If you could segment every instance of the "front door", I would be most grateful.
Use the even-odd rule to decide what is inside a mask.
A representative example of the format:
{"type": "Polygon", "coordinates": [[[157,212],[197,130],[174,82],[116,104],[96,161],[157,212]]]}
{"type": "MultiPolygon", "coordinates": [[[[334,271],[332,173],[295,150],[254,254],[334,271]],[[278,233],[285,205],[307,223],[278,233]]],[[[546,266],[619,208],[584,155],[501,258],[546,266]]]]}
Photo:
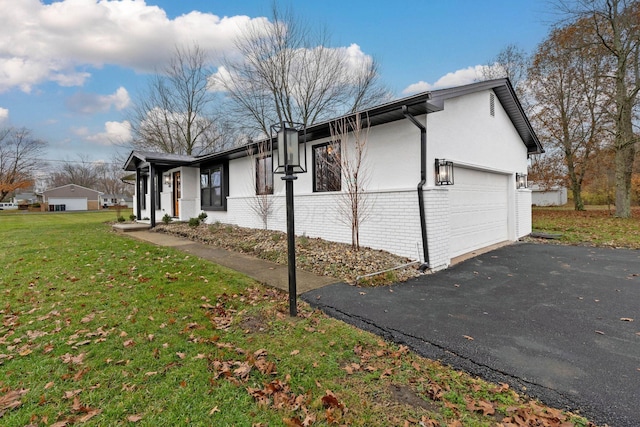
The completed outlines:
{"type": "Polygon", "coordinates": [[[173,172],[173,209],[174,217],[180,217],[179,206],[179,201],[181,197],[181,183],[180,172],[173,172]]]}

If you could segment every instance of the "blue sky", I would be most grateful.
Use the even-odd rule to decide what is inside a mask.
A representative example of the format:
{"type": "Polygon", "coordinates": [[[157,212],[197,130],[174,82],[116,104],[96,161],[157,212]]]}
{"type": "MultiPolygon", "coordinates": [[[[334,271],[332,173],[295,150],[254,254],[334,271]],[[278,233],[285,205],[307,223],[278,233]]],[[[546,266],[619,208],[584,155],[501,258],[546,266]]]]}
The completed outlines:
{"type": "MultiPolygon", "coordinates": [[[[126,141],[128,131],[125,110],[145,86],[154,67],[161,67],[178,44],[193,41],[217,54],[230,52],[234,35],[249,21],[258,22],[268,16],[272,0],[57,0],[0,0],[0,127],[27,127],[38,137],[49,142],[47,160],[77,160],[80,155],[92,160],[111,161],[115,152],[127,152],[115,145],[115,141],[126,141]]],[[[374,57],[380,64],[381,80],[399,97],[416,91],[471,82],[477,66],[485,65],[508,44],[515,44],[530,53],[546,37],[554,17],[546,0],[325,0],[303,1],[284,0],[280,5],[291,6],[296,14],[312,26],[324,25],[332,35],[333,48],[357,45],[360,54],[374,57]]]]}

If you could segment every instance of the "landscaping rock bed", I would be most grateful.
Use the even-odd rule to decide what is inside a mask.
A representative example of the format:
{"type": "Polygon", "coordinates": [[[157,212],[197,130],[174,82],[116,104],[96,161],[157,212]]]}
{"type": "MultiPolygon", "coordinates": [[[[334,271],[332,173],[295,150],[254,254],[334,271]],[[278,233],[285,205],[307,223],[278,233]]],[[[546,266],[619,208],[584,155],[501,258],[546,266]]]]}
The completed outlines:
{"type": "MultiPolygon", "coordinates": [[[[407,280],[420,274],[417,263],[397,269],[394,268],[413,262],[410,259],[394,255],[384,251],[361,247],[358,251],[352,249],[351,245],[326,241],[318,238],[309,238],[305,236],[296,236],[296,267],[320,275],[328,276],[354,284],[363,286],[384,285],[407,280]],[[394,269],[377,275],[358,279],[356,284],[356,278],[390,269],[394,269]]],[[[169,224],[158,224],[152,231],[167,233],[233,251],[241,252],[280,264],[287,264],[287,238],[286,233],[276,231],[244,228],[218,223],[211,225],[203,224],[193,227],[185,223],[171,223],[169,224]]]]}

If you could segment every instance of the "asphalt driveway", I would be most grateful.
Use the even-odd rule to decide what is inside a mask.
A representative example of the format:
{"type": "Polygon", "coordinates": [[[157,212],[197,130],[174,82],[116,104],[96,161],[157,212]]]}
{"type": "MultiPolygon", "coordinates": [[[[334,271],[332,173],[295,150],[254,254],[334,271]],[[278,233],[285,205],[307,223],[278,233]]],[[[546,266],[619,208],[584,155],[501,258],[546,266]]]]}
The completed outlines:
{"type": "Polygon", "coordinates": [[[333,316],[397,342],[408,345],[421,355],[438,360],[494,382],[507,382],[514,388],[553,406],[564,408],[583,414],[596,423],[622,427],[640,427],[640,251],[525,243],[517,243],[476,257],[443,271],[390,287],[360,288],[344,284],[335,284],[303,294],[303,299],[333,316]]]}

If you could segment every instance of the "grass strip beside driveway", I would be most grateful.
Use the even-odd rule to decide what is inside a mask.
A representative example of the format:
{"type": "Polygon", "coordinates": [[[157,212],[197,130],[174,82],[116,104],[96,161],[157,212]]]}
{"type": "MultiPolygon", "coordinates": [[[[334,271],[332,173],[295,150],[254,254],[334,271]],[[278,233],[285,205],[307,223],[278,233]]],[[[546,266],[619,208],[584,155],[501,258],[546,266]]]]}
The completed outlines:
{"type": "Polygon", "coordinates": [[[489,426],[507,420],[538,419],[543,426],[560,419],[584,427],[586,420],[534,403],[514,393],[506,384],[489,384],[412,354],[406,347],[397,346],[300,305],[298,318],[289,319],[287,295],[264,287],[246,277],[213,264],[169,248],[156,247],[115,234],[104,222],[115,218],[113,212],[27,215],[0,215],[0,372],[0,425],[12,426],[119,425],[191,425],[268,426],[337,425],[385,426],[394,425],[463,426],[489,426]]]}

